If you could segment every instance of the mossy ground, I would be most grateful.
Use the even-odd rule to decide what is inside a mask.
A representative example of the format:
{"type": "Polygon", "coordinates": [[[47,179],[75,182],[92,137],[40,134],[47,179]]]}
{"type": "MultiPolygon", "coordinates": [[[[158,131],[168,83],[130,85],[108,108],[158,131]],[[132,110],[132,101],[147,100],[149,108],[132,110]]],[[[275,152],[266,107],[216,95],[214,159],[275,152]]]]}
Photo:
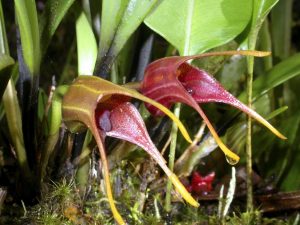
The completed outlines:
{"type": "MultiPolygon", "coordinates": [[[[142,187],[144,184],[142,178],[134,173],[133,169],[124,170],[124,169],[117,168],[113,170],[112,178],[117,206],[120,212],[126,220],[128,224],[165,224],[169,225],[174,224],[201,224],[222,224],[237,225],[241,224],[250,225],[263,224],[261,225],[274,224],[282,225],[289,224],[296,224],[296,220],[297,214],[293,213],[288,216],[283,215],[282,218],[269,218],[264,216],[261,212],[257,210],[252,213],[240,213],[241,210],[235,206],[231,208],[231,212],[226,218],[220,219],[218,216],[218,202],[203,202],[199,208],[193,208],[181,202],[174,198],[171,214],[166,213],[163,208],[164,200],[164,192],[160,185],[150,185],[146,188],[142,187]]],[[[103,185],[99,178],[93,179],[86,194],[81,194],[73,179],[63,179],[59,182],[50,182],[44,185],[43,191],[40,199],[37,204],[30,206],[11,202],[4,205],[0,219],[0,224],[9,224],[22,225],[26,224],[39,225],[76,225],[115,224],[106,198],[103,191],[103,185]]]]}

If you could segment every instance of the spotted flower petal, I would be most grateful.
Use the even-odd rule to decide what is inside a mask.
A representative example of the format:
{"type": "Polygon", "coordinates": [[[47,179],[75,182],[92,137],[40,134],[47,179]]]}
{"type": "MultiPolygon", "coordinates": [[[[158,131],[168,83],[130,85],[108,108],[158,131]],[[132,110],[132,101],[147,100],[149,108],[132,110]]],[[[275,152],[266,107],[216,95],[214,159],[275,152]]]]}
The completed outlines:
{"type": "Polygon", "coordinates": [[[193,98],[196,102],[201,103],[216,102],[228,104],[239,109],[255,119],[261,123],[269,129],[276,135],[282,139],[287,139],[283,135],[276,130],[272,125],[257,113],[253,110],[248,107],[223,88],[219,82],[205,71],[194,67],[184,62],[179,68],[181,74],[178,78],[181,83],[193,98]]]}
{"type": "Polygon", "coordinates": [[[164,159],[151,140],[149,136],[143,120],[140,115],[137,109],[129,102],[124,102],[114,107],[111,111],[106,110],[106,108],[103,112],[103,107],[101,103],[96,111],[95,118],[96,122],[98,121],[99,132],[103,132],[103,136],[109,136],[128,141],[139,146],[145,150],[160,166],[169,178],[173,183],[175,187],[178,191],[184,198],[188,202],[192,205],[197,207],[199,204],[191,196],[186,190],[179,180],[175,174],[171,172],[169,168],[167,167],[164,159]]]}
{"type": "MultiPolygon", "coordinates": [[[[221,149],[227,157],[229,157],[231,162],[238,162],[240,156],[238,156],[226,147],[219,137],[217,133],[198,103],[215,102],[221,102],[233,105],[256,119],[268,128],[274,133],[281,138],[286,138],[258,114],[240,102],[223,88],[216,80],[206,73],[187,64],[186,61],[197,58],[214,55],[231,55],[235,54],[261,56],[267,55],[268,53],[252,51],[230,51],[228,52],[207,53],[200,55],[183,57],[177,56],[160,59],[151,63],[146,69],[145,76],[140,89],[144,95],[157,101],[169,108],[170,108],[173,103],[178,102],[184,103],[194,108],[204,120],[212,135],[221,149]]],[[[153,115],[161,115],[160,110],[148,104],[146,106],[153,115]]]]}
{"type": "Polygon", "coordinates": [[[114,217],[118,224],[125,224],[125,222],[119,213],[115,205],[110,184],[109,168],[103,143],[106,136],[111,136],[130,141],[143,147],[158,163],[166,173],[185,200],[195,207],[199,205],[191,196],[180,182],[175,174],[171,173],[165,164],[163,159],[149,138],[142,120],[137,111],[128,101],[132,98],[136,98],[156,106],[167,115],[176,123],[177,123],[185,138],[190,142],[192,141],[183,125],[175,115],[162,105],[142,95],[134,90],[123,87],[97,77],[91,76],[79,76],[69,88],[63,99],[62,108],[63,119],[65,124],[71,131],[76,132],[86,127],[89,128],[97,143],[100,154],[103,167],[103,175],[105,182],[106,194],[114,217]]]}

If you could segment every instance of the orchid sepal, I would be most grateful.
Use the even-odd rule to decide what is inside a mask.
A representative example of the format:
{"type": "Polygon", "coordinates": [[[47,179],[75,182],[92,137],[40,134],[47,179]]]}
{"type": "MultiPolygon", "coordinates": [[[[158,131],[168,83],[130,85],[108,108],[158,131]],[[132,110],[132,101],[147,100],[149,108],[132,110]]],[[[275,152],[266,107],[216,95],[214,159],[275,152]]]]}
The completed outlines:
{"type": "MultiPolygon", "coordinates": [[[[188,70],[199,73],[200,70],[192,66],[187,63],[188,60],[196,59],[209,56],[224,55],[241,55],[263,57],[269,55],[271,52],[245,51],[227,51],[223,52],[212,52],[191,56],[176,56],[163,58],[155,61],[148,65],[145,72],[145,76],[140,89],[141,93],[159,102],[169,108],[176,102],[180,102],[188,105],[195,109],[203,119],[218,145],[227,157],[226,157],[233,165],[239,161],[239,156],[233,152],[223,143],[207,117],[198,104],[200,103],[213,102],[221,102],[233,105],[259,121],[280,138],[285,139],[285,137],[268,122],[265,120],[258,114],[239,101],[222,87],[214,78],[207,74],[203,75],[202,78],[195,81],[199,83],[201,87],[197,86],[192,86],[195,84],[184,85],[184,80],[187,76],[188,70]],[[197,99],[194,95],[197,90],[202,95],[197,99]],[[213,93],[215,98],[211,99],[205,95],[213,93]],[[207,83],[205,79],[213,82],[207,83]]],[[[160,115],[162,114],[159,110],[147,104],[146,105],[149,111],[154,115],[160,115]]]]}
{"type": "MultiPolygon", "coordinates": [[[[185,128],[178,118],[171,112],[167,108],[151,99],[146,97],[134,90],[117,85],[97,77],[91,76],[79,76],[69,88],[63,99],[62,106],[62,110],[63,120],[66,126],[70,128],[75,132],[85,126],[90,129],[97,143],[103,167],[103,172],[107,197],[114,217],[118,224],[125,224],[125,222],[119,213],[115,205],[111,189],[109,175],[109,168],[103,143],[104,136],[113,136],[112,131],[115,131],[115,135],[120,136],[121,133],[116,129],[112,128],[110,133],[109,125],[107,129],[102,130],[97,126],[96,115],[96,110],[99,105],[101,106],[108,107],[111,109],[120,109],[122,100],[127,101],[129,99],[125,99],[115,102],[114,96],[125,96],[138,99],[154,105],[168,115],[179,127],[184,137],[190,142],[192,142],[185,128]]],[[[170,175],[170,171],[166,165],[164,160],[149,138],[147,137],[153,145],[151,146],[142,146],[158,163],[166,173],[168,175],[170,175]]],[[[185,192],[181,190],[180,185],[175,179],[174,185],[178,187],[181,191],[182,196],[192,205],[196,205],[195,201],[187,191],[185,192]]],[[[139,124],[143,123],[142,119],[136,115],[136,118],[139,124]]],[[[133,138],[126,139],[132,142],[133,138]]],[[[142,141],[135,143],[138,144],[142,143],[142,141]]],[[[131,126],[133,124],[127,124],[127,126],[131,126]]],[[[143,126],[142,129],[146,130],[143,126]]],[[[130,103],[127,102],[131,107],[130,103]]]]}

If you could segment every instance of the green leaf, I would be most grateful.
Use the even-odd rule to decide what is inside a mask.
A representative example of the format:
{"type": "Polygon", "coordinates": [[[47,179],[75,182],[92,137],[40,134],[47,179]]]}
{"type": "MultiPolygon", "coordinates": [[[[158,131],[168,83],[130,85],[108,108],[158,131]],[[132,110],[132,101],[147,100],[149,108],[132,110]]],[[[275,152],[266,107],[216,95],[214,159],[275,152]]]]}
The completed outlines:
{"type": "Polygon", "coordinates": [[[93,73],[95,63],[97,55],[97,45],[96,41],[91,25],[90,25],[86,16],[85,13],[82,12],[76,22],[76,30],[78,58],[78,74],[81,75],[92,75],[93,73]]]}
{"type": "MultiPolygon", "coordinates": [[[[275,66],[269,71],[264,75],[258,76],[258,77],[253,83],[253,98],[254,100],[260,97],[268,91],[281,84],[299,75],[300,75],[300,53],[298,53],[288,58],[275,66]]],[[[240,101],[245,101],[246,99],[246,92],[244,91],[239,97],[240,101]]]]}
{"type": "Polygon", "coordinates": [[[48,164],[49,159],[54,150],[58,140],[59,140],[59,130],[62,124],[62,101],[63,95],[67,92],[68,88],[68,86],[66,86],[62,85],[62,86],[57,87],[53,94],[51,105],[48,112],[48,118],[49,130],[45,144],[42,149],[41,156],[40,171],[39,178],[41,182],[44,178],[46,173],[46,169],[48,164]]]}
{"type": "Polygon", "coordinates": [[[299,171],[299,163],[298,163],[300,159],[300,149],[298,148],[296,148],[296,149],[292,151],[292,159],[287,162],[287,164],[289,167],[289,169],[283,174],[284,176],[282,184],[280,184],[280,189],[284,191],[294,191],[299,190],[300,186],[299,171]]]}
{"type": "Polygon", "coordinates": [[[41,24],[40,22],[41,38],[41,48],[43,53],[45,52],[52,37],[54,33],[61,21],[68,11],[70,7],[71,7],[75,0],[47,0],[46,3],[45,9],[43,13],[40,18],[41,24]]]}
{"type": "Polygon", "coordinates": [[[51,106],[49,110],[48,117],[50,126],[49,129],[49,135],[53,135],[58,132],[61,125],[62,117],[61,108],[62,110],[62,101],[63,95],[67,92],[68,88],[68,86],[64,85],[57,87],[54,93],[51,106]]]}
{"type": "Polygon", "coordinates": [[[145,21],[146,25],[162,36],[179,50],[181,55],[191,55],[199,53],[228,42],[240,34],[249,22],[251,14],[251,1],[245,0],[241,0],[237,1],[233,0],[191,0],[187,1],[165,0],[157,8],[145,21]]]}
{"type": "Polygon", "coordinates": [[[23,54],[25,62],[28,68],[32,75],[36,75],[39,73],[40,59],[40,36],[37,16],[36,5],[34,0],[15,0],[15,5],[16,15],[19,27],[22,45],[23,54]]]}
{"type": "Polygon", "coordinates": [[[258,33],[266,17],[270,11],[276,4],[279,0],[254,0],[253,3],[253,8],[252,19],[249,37],[249,44],[248,49],[253,50],[255,49],[256,41],[258,33]]]}
{"type": "Polygon", "coordinates": [[[1,1],[0,2],[0,53],[5,54],[9,54],[9,49],[8,45],[6,32],[5,27],[5,22],[3,12],[1,1]]]}
{"type": "Polygon", "coordinates": [[[113,40],[118,28],[119,24],[121,23],[122,17],[125,11],[128,4],[129,0],[117,0],[113,1],[107,0],[103,0],[102,11],[102,15],[101,22],[102,20],[101,29],[100,40],[99,51],[101,59],[107,52],[108,52],[113,40]]]}
{"type": "Polygon", "coordinates": [[[279,0],[254,0],[253,5],[254,3],[253,12],[252,26],[257,26],[257,24],[261,25],[266,17],[270,11],[275,5],[279,0]]]}
{"type": "Polygon", "coordinates": [[[8,82],[11,76],[11,72],[9,70],[14,63],[15,63],[13,59],[9,56],[4,54],[0,54],[0,89],[0,99],[2,99],[2,96],[6,88],[8,82]]]}
{"type": "Polygon", "coordinates": [[[146,16],[149,12],[154,6],[157,0],[113,0],[115,1],[107,0],[103,0],[102,13],[102,25],[101,30],[99,50],[99,54],[97,60],[97,64],[96,73],[104,71],[104,72],[108,72],[114,59],[119,53],[129,38],[132,34],[143,21],[146,16]]]}
{"type": "Polygon", "coordinates": [[[280,58],[278,59],[283,59],[287,58],[290,54],[291,45],[292,17],[292,12],[293,0],[286,0],[282,1],[279,1],[278,3],[271,12],[271,18],[272,22],[271,24],[272,38],[274,50],[273,50],[275,57],[280,58]]]}
{"type": "Polygon", "coordinates": [[[299,127],[300,121],[299,110],[295,110],[293,115],[289,117],[285,117],[285,118],[281,125],[282,129],[288,138],[288,143],[280,143],[280,149],[284,151],[273,153],[269,159],[281,159],[273,165],[276,165],[277,173],[277,177],[276,179],[282,189],[286,191],[296,190],[299,189],[300,182],[295,182],[295,176],[292,178],[291,174],[295,175],[297,168],[299,173],[299,167],[298,160],[300,155],[299,142],[298,135],[299,137],[299,127]]]}
{"type": "MultiPolygon", "coordinates": [[[[14,64],[15,62],[13,58],[12,58],[8,55],[4,54],[0,54],[0,71],[1,71],[6,68],[14,64]]],[[[1,80],[2,82],[2,79],[1,80]]]]}

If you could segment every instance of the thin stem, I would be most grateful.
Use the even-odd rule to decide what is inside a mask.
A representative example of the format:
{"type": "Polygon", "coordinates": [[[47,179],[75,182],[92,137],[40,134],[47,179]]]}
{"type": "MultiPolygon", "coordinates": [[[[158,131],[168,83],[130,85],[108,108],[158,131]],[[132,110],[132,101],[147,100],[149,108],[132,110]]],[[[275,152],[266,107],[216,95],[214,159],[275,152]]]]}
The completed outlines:
{"type": "MultiPolygon", "coordinates": [[[[253,208],[253,196],[252,175],[252,120],[250,116],[248,116],[247,119],[247,126],[246,131],[247,129],[246,140],[246,157],[247,165],[246,163],[247,179],[246,178],[247,185],[247,210],[252,212],[253,208]]],[[[252,95],[253,75],[253,70],[254,58],[249,56],[248,61],[248,71],[247,92],[247,103],[249,108],[251,108],[252,104],[252,95]]]]}
{"type": "MultiPolygon", "coordinates": [[[[174,166],[175,156],[177,140],[178,127],[175,122],[172,124],[171,135],[171,139],[169,156],[169,160],[168,165],[170,170],[173,172],[174,166]]],[[[172,181],[169,179],[167,183],[166,197],[165,202],[165,210],[168,212],[172,211],[171,210],[171,199],[172,185],[172,181]]],[[[177,118],[179,118],[180,114],[181,105],[180,103],[176,103],[175,106],[174,113],[177,118]]]]}
{"type": "MultiPolygon", "coordinates": [[[[247,210],[250,212],[254,211],[253,210],[253,194],[252,173],[253,175],[252,166],[252,120],[250,116],[248,116],[247,119],[246,128],[247,132],[246,137],[246,168],[247,176],[246,180],[247,186],[247,210]]],[[[254,57],[252,56],[248,56],[247,61],[247,68],[248,72],[247,81],[247,104],[250,109],[252,108],[253,77],[254,61],[254,57]]],[[[257,34],[258,30],[250,33],[249,37],[249,41],[248,43],[249,49],[255,49],[256,44],[257,34]]]]}

